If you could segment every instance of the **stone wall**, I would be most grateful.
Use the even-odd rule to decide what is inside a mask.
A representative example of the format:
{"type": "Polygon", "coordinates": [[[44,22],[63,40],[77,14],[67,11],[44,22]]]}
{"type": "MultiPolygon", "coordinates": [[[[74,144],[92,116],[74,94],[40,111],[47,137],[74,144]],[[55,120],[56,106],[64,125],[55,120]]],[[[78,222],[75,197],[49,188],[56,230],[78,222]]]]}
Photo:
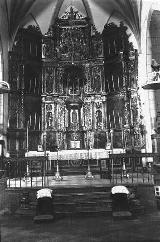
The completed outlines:
{"type": "Polygon", "coordinates": [[[19,207],[20,203],[21,191],[12,190],[8,190],[6,189],[7,185],[6,181],[7,182],[5,178],[1,178],[3,179],[0,179],[0,216],[1,214],[10,213],[14,213],[17,208],[19,207]]]}
{"type": "Polygon", "coordinates": [[[154,193],[154,185],[148,184],[141,184],[137,186],[137,195],[142,205],[144,206],[146,214],[147,213],[152,212],[157,210],[157,205],[154,193]]]}

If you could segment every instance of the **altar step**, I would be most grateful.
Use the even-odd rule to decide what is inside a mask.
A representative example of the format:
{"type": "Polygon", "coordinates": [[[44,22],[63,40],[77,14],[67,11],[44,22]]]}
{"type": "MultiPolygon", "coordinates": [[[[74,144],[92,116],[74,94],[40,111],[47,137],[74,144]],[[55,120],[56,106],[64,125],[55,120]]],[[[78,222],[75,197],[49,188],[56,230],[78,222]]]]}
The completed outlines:
{"type": "MultiPolygon", "coordinates": [[[[112,215],[112,207],[111,190],[111,186],[88,186],[84,187],[80,186],[75,186],[77,187],[71,186],[73,187],[57,187],[53,188],[53,200],[52,198],[53,206],[53,210],[54,218],[69,216],[97,216],[101,215],[109,217],[113,216],[112,215]]],[[[33,218],[36,214],[36,206],[37,202],[36,195],[37,191],[32,188],[29,192],[29,202],[27,206],[23,207],[22,206],[17,210],[16,214],[27,216],[32,216],[33,218]]],[[[144,208],[141,204],[138,199],[133,199],[131,206],[131,211],[136,215],[144,213],[144,208]]]]}
{"type": "MultiPolygon", "coordinates": [[[[79,215],[87,216],[98,215],[103,214],[101,215],[111,216],[112,212],[112,201],[110,197],[110,187],[89,187],[81,188],[83,187],[76,188],[72,187],[74,188],[66,188],[58,189],[54,190],[53,203],[54,211],[54,215],[57,219],[58,217],[71,216],[81,216],[79,215]]],[[[29,204],[28,208],[21,208],[17,210],[16,214],[23,215],[27,216],[27,212],[28,212],[28,216],[34,216],[36,212],[36,202],[35,195],[34,193],[34,197],[32,193],[32,198],[29,204]]]]}
{"type": "Polygon", "coordinates": [[[99,188],[100,190],[96,189],[93,191],[87,191],[87,188],[82,191],[73,192],[65,194],[55,194],[54,201],[54,207],[56,215],[61,216],[69,214],[74,215],[99,215],[97,214],[110,215],[112,212],[112,201],[110,197],[110,191],[101,191],[105,189],[99,188]]]}

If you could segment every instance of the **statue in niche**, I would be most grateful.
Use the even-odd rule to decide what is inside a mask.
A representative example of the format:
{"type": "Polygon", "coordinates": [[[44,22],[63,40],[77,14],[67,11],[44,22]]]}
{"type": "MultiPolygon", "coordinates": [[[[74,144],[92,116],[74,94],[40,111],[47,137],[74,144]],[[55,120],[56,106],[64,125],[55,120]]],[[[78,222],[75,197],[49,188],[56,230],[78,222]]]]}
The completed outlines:
{"type": "Polygon", "coordinates": [[[46,116],[47,128],[53,127],[52,126],[53,121],[52,110],[52,105],[50,104],[46,106],[46,110],[47,112],[46,116]]]}
{"type": "Polygon", "coordinates": [[[72,112],[72,123],[76,124],[78,120],[78,117],[77,112],[78,111],[74,110],[72,112]]]}
{"type": "Polygon", "coordinates": [[[53,117],[52,116],[52,112],[47,112],[47,128],[48,128],[52,127],[53,117]]]}
{"type": "Polygon", "coordinates": [[[66,67],[63,74],[63,78],[64,88],[66,89],[66,93],[71,94],[69,95],[80,94],[80,90],[84,87],[86,80],[83,68],[82,66],[70,65],[66,67]]]}
{"type": "Polygon", "coordinates": [[[54,56],[54,50],[53,45],[54,47],[54,41],[50,39],[44,39],[44,43],[42,45],[42,52],[43,58],[46,57],[44,58],[49,58],[54,56]]]}
{"type": "Polygon", "coordinates": [[[53,77],[54,79],[53,73],[53,69],[49,67],[47,68],[46,69],[45,77],[46,81],[46,90],[49,94],[50,93],[53,91],[53,77]]]}
{"type": "Polygon", "coordinates": [[[100,92],[101,90],[101,71],[99,67],[94,67],[93,70],[93,75],[92,88],[94,92],[100,92]]]}
{"type": "Polygon", "coordinates": [[[68,18],[70,20],[75,20],[76,18],[76,14],[77,16],[78,11],[74,11],[72,7],[71,6],[70,11],[68,18]]]}
{"type": "Polygon", "coordinates": [[[70,88],[69,86],[69,94],[71,95],[75,95],[79,94],[79,90],[78,86],[77,86],[73,84],[70,88]]]}
{"type": "Polygon", "coordinates": [[[96,127],[101,127],[102,121],[102,112],[99,110],[97,110],[96,113],[96,127]]]}

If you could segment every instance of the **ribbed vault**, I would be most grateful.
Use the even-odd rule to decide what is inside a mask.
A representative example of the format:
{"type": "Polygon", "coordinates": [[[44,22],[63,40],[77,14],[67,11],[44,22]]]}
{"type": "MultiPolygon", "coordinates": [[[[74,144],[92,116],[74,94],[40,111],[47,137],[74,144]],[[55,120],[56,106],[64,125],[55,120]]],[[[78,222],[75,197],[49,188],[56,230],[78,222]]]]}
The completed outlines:
{"type": "Polygon", "coordinates": [[[70,5],[74,5],[77,9],[89,17],[93,22],[99,31],[102,31],[105,24],[112,18],[122,20],[128,25],[130,29],[133,33],[140,47],[141,18],[142,0],[80,0],[82,1],[74,0],[68,0],[70,1],[62,0],[15,0],[1,0],[1,4],[0,13],[2,19],[5,19],[5,23],[8,25],[3,26],[4,21],[1,22],[0,30],[2,36],[6,30],[8,35],[11,43],[12,42],[19,26],[31,23],[34,20],[40,28],[43,34],[47,32],[49,25],[54,22],[59,13],[61,14],[65,8],[70,5]]]}

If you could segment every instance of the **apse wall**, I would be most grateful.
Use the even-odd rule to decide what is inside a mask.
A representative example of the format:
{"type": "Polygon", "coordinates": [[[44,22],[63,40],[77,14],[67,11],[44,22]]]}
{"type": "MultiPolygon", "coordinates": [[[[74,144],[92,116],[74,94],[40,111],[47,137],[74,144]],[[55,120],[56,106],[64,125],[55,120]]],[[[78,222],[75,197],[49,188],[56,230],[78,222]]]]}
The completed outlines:
{"type": "MultiPolygon", "coordinates": [[[[3,139],[6,144],[6,133],[8,122],[7,123],[8,113],[8,94],[6,93],[0,93],[0,132],[1,130],[0,135],[0,141],[1,143],[1,139],[2,141],[3,139]]],[[[5,80],[4,77],[4,64],[3,66],[4,61],[1,48],[0,49],[0,82],[5,80]]],[[[0,157],[1,156],[2,148],[0,143],[0,157]]],[[[0,40],[0,46],[2,46],[1,39],[0,40]]]]}
{"type": "MultiPolygon", "coordinates": [[[[3,94],[0,94],[0,127],[2,130],[3,126],[3,94]]],[[[3,72],[2,69],[3,71],[2,58],[2,52],[0,52],[0,82],[3,81],[3,72]]],[[[0,44],[1,46],[1,42],[0,40],[0,44]]]]}
{"type": "MultiPolygon", "coordinates": [[[[151,65],[159,64],[160,62],[160,27],[159,29],[160,23],[160,11],[156,10],[155,9],[152,13],[150,20],[149,27],[147,34],[147,56],[146,54],[147,60],[147,69],[148,79],[149,77],[151,72],[153,72],[151,65]]],[[[158,120],[160,116],[160,90],[149,90],[149,98],[151,110],[151,124],[152,132],[155,133],[157,128],[158,128],[158,120]]]]}

